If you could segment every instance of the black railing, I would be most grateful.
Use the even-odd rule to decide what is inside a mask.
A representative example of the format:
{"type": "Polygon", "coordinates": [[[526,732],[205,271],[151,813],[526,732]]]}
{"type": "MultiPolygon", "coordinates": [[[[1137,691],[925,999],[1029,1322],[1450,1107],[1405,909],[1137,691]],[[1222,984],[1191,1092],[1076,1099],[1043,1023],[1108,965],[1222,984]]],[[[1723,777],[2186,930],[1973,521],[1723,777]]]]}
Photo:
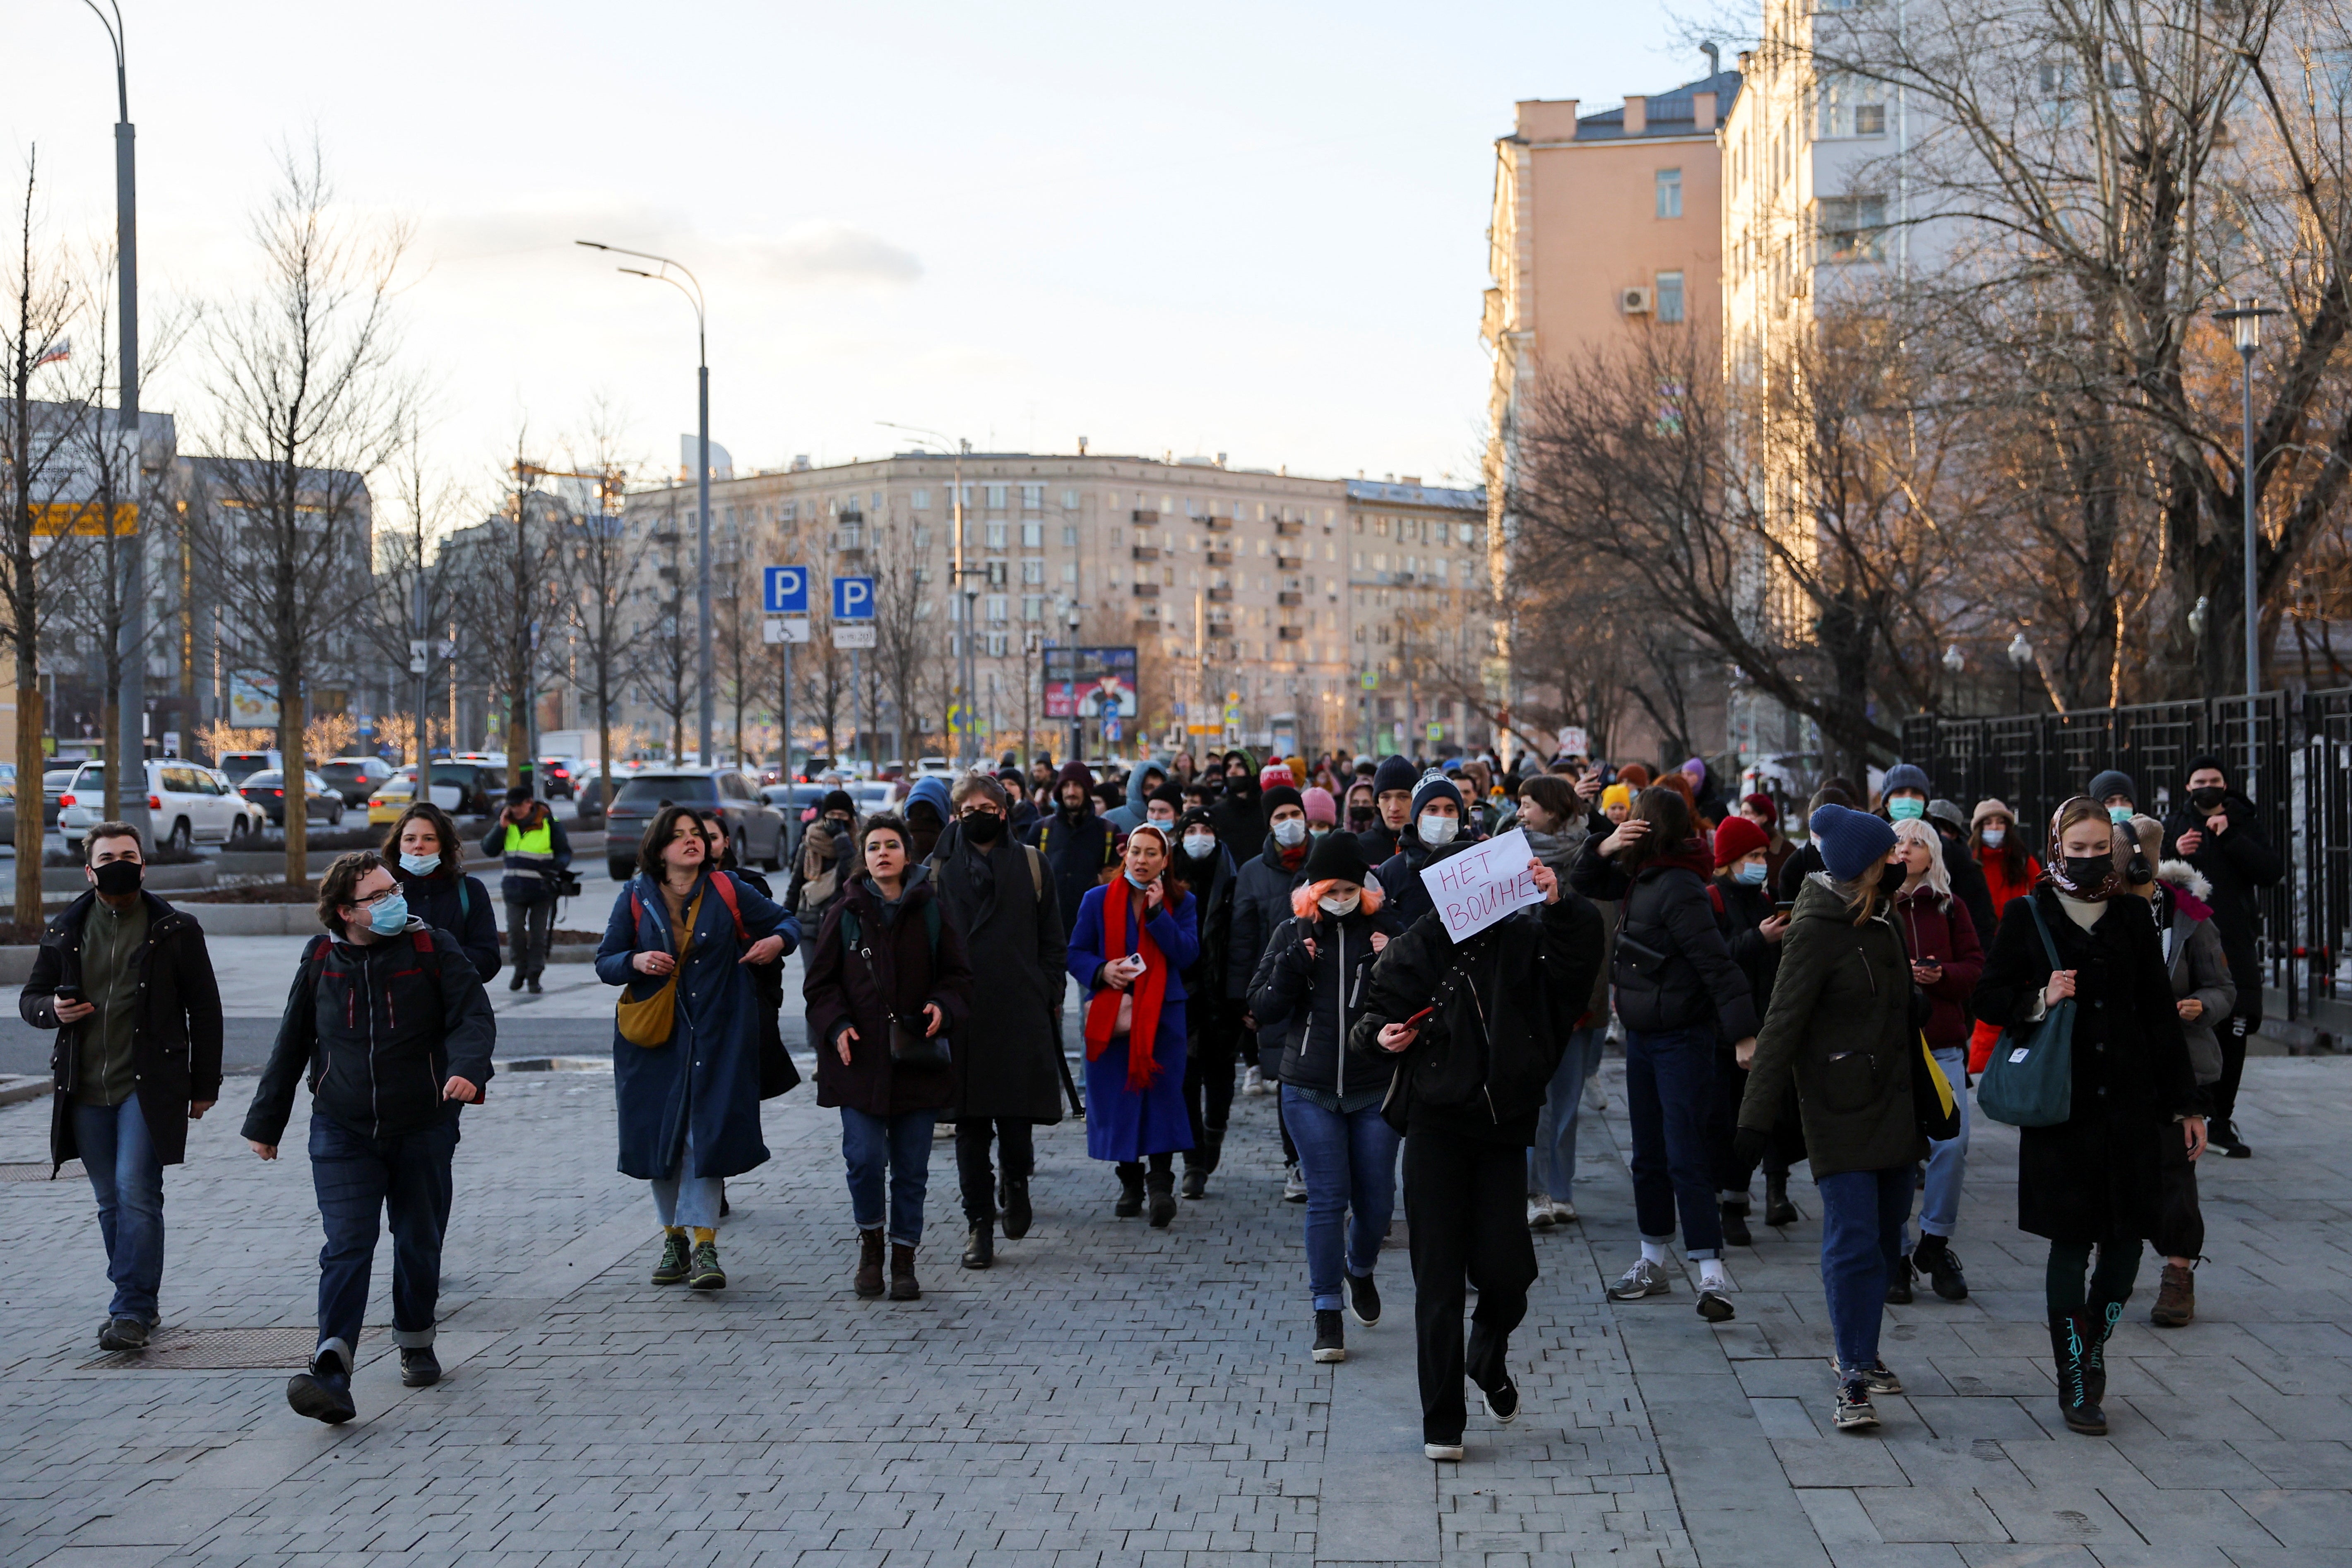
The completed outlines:
{"type": "Polygon", "coordinates": [[[2206,752],[2222,757],[2232,783],[2242,792],[2252,771],[2258,826],[2287,856],[2290,875],[2263,896],[2263,954],[2271,984],[2284,992],[2290,1019],[2305,1016],[2310,1003],[2338,997],[2337,968],[2352,929],[2352,689],[2303,694],[2264,693],[2254,699],[2251,756],[2246,698],[2226,697],[2101,710],[1959,719],[1919,714],[1903,723],[1904,759],[1926,768],[1941,795],[1969,808],[1986,797],[2000,799],[2038,846],[2058,805],[2084,790],[2094,773],[2114,767],[2134,777],[2141,810],[2164,818],[2183,801],[2188,761],[2206,752]]]}

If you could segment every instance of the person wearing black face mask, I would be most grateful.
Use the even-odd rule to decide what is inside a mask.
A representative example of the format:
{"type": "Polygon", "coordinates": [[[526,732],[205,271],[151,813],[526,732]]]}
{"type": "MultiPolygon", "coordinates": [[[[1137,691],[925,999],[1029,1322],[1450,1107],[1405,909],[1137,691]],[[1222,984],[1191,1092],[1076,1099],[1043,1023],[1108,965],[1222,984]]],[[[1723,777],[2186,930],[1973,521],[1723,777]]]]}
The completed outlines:
{"type": "Polygon", "coordinates": [[[976,1270],[992,1266],[996,1222],[1009,1241],[1025,1237],[1033,1218],[1028,1186],[1034,1166],[1033,1127],[1060,1121],[1065,1092],[1060,1016],[1066,933],[1055,879],[1041,851],[1013,840],[1008,830],[1008,799],[997,781],[976,772],[958,781],[951,793],[955,821],[941,834],[930,864],[940,903],[963,941],[971,970],[992,983],[973,987],[970,1015],[951,1054],[957,1089],[951,1104],[961,1193],[969,1237],[961,1264],[976,1270]],[[1001,1180],[990,1163],[992,1141],[1001,1164],[1001,1180]]]}
{"type": "Polygon", "coordinates": [[[46,930],[18,1005],[22,1017],[35,1027],[61,1031],[53,1062],[52,1167],[80,1157],[95,1194],[113,1297],[98,1341],[105,1351],[141,1350],[160,1321],[159,1296],[164,1254],[163,1167],[184,1161],[189,1122],[202,1118],[217,1100],[222,1078],[223,1009],[203,933],[195,920],[142,889],[142,847],[137,829],[117,821],[93,825],[83,839],[90,890],[68,907],[46,930]]]}
{"type": "Polygon", "coordinates": [[[2262,891],[2276,885],[2285,873],[2284,860],[2264,836],[2253,804],[2230,787],[2221,757],[2207,755],[2191,759],[2186,779],[2187,805],[2164,818],[2164,858],[2184,859],[2210,883],[2212,919],[2229,964],[2236,996],[2229,1017],[2215,1023],[2222,1055],[2222,1076],[2210,1087],[2210,1144],[2229,1158],[2248,1158],[2252,1152],[2233,1125],[2234,1107],[2250,1037],[2263,1018],[2263,968],[2260,959],[2262,891]]]}

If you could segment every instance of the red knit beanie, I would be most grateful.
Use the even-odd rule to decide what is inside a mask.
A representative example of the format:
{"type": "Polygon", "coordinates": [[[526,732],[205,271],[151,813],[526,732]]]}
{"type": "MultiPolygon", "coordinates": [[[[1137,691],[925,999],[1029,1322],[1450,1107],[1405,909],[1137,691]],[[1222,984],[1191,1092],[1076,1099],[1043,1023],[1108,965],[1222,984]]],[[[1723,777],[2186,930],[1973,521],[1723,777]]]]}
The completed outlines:
{"type": "Polygon", "coordinates": [[[1714,835],[1715,862],[1718,868],[1730,865],[1755,851],[1768,848],[1769,840],[1762,827],[1747,818],[1733,816],[1718,825],[1714,835]]]}

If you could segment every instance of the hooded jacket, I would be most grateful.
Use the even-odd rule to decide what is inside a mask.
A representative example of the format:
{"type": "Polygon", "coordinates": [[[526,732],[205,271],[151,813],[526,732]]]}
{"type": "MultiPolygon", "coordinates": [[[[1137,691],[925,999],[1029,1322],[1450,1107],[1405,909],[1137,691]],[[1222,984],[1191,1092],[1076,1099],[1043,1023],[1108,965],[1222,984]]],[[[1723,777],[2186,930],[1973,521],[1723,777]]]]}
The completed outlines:
{"type": "Polygon", "coordinates": [[[1266,829],[1261,806],[1256,758],[1245,750],[1240,753],[1249,760],[1249,770],[1240,778],[1226,778],[1224,790],[1209,807],[1219,841],[1232,848],[1239,859],[1240,847],[1255,843],[1266,829]]]}
{"type": "Polygon", "coordinates": [[[1182,879],[1193,897],[1199,947],[1198,956],[1182,975],[1188,997],[1195,1005],[1188,1013],[1188,1024],[1197,1032],[1226,1001],[1226,981],[1238,871],[1221,840],[1204,860],[1193,860],[1181,847],[1183,826],[1179,823],[1176,858],[1182,879]]]}
{"type": "Polygon", "coordinates": [[[1456,945],[1436,914],[1427,915],[1389,943],[1372,966],[1364,1010],[1351,1026],[1350,1042],[1359,1053],[1378,1052],[1380,1030],[1433,1006],[1436,1010],[1401,1058],[1382,1117],[1402,1132],[1421,1126],[1507,1146],[1531,1143],[1546,1094],[1600,966],[1602,945],[1601,918],[1589,900],[1563,886],[1555,902],[1518,910],[1456,945]]]}
{"type": "Polygon", "coordinates": [[[1391,940],[1402,930],[1374,889],[1366,889],[1366,901],[1379,901],[1379,910],[1367,911],[1362,903],[1344,915],[1330,915],[1313,898],[1314,884],[1302,883],[1291,895],[1292,915],[1276,927],[1252,979],[1251,1009],[1263,1031],[1291,1026],[1279,1072],[1282,1084],[1338,1096],[1344,1104],[1368,1094],[1373,1105],[1385,1096],[1397,1061],[1394,1054],[1351,1040],[1351,1024],[1365,1005],[1365,979],[1376,956],[1371,938],[1376,931],[1391,940]]]}
{"type": "Polygon", "coordinates": [[[1409,927],[1433,909],[1433,902],[1421,874],[1432,865],[1471,847],[1480,841],[1469,833],[1470,822],[1465,819],[1454,839],[1434,849],[1424,843],[1410,825],[1398,837],[1399,847],[1374,872],[1400,925],[1409,927]]]}
{"type": "Polygon", "coordinates": [[[1106,819],[1124,834],[1146,821],[1146,801],[1155,784],[1147,788],[1147,775],[1155,769],[1163,783],[1171,775],[1171,759],[1165,754],[1156,754],[1131,769],[1126,780],[1124,804],[1103,814],[1106,819]]]}
{"type": "Polygon", "coordinates": [[[1092,776],[1081,763],[1067,763],[1056,777],[1055,804],[1042,814],[1026,840],[1045,856],[1055,885],[1056,905],[1068,932],[1086,893],[1103,883],[1119,864],[1121,835],[1106,819],[1095,814],[1090,796],[1074,817],[1059,804],[1060,786],[1072,781],[1090,789],[1092,776]]]}
{"type": "Polygon", "coordinates": [[[2235,1000],[2235,988],[2210,904],[2210,882],[2189,862],[2168,858],[2156,868],[2163,900],[2158,910],[2159,931],[2176,1002],[2194,997],[2203,1005],[2198,1020],[2182,1020],[2181,1028],[2196,1083],[2201,1089],[2220,1079],[2224,1066],[2215,1025],[2231,1015],[2235,1000]]]}
{"type": "Polygon", "coordinates": [[[1616,899],[1620,906],[1612,972],[1619,1016],[1628,1029],[1648,1034],[1709,1026],[1723,1041],[1737,1042],[1757,1033],[1757,1012],[1748,979],[1734,960],[1711,880],[1712,858],[1694,842],[1647,860],[1631,876],[1600,852],[1598,839],[1587,841],[1571,870],[1571,884],[1588,898],[1616,899]]]}

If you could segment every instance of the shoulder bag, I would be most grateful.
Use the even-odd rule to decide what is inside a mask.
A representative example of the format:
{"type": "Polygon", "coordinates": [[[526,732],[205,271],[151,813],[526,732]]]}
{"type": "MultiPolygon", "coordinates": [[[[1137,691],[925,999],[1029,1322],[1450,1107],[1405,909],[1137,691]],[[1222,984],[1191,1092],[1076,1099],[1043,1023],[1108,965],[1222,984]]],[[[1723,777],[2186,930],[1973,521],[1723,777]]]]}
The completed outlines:
{"type": "Polygon", "coordinates": [[[1919,1134],[1932,1142],[1948,1142],[1958,1136],[1960,1119],[1958,1093],[1931,1052],[1923,1035],[1915,1032],[1918,1051],[1912,1076],[1913,1099],[1919,1134]]]}
{"type": "MultiPolygon", "coordinates": [[[[2072,1028],[2076,1010],[2076,999],[2067,996],[2050,1008],[2042,1018],[2022,1029],[2005,1028],[1997,1041],[1978,1088],[1979,1108],[1989,1118],[2019,1128],[2048,1127],[2063,1122],[2071,1118],[2072,1072],[2072,1028]]],[[[2028,906],[2053,973],[2061,961],[2037,899],[2028,894],[2028,906]]]]}
{"type": "MultiPolygon", "coordinates": [[[[888,1024],[888,1047],[893,1064],[920,1069],[944,1069],[952,1064],[950,1043],[944,1030],[935,1036],[925,1034],[925,1022],[919,1014],[911,1024],[892,1009],[887,1014],[888,1024]]],[[[893,1000],[882,984],[869,949],[863,943],[861,927],[854,910],[845,908],[840,923],[840,934],[845,947],[857,952],[884,1005],[888,1008],[893,1000]]],[[[925,900],[922,910],[929,952],[935,961],[941,921],[936,898],[925,900]]]]}
{"type": "MultiPolygon", "coordinates": [[[[675,956],[680,961],[652,994],[641,999],[632,999],[625,985],[616,1004],[616,1025],[623,1040],[649,1049],[667,1045],[674,1038],[676,1024],[676,991],[678,970],[689,947],[701,900],[699,892],[686,912],[684,933],[671,932],[675,956]]],[[[634,930],[642,922],[642,910],[634,886],[628,890],[634,930]]],[[[663,911],[664,926],[667,928],[667,908],[663,911]]]]}

